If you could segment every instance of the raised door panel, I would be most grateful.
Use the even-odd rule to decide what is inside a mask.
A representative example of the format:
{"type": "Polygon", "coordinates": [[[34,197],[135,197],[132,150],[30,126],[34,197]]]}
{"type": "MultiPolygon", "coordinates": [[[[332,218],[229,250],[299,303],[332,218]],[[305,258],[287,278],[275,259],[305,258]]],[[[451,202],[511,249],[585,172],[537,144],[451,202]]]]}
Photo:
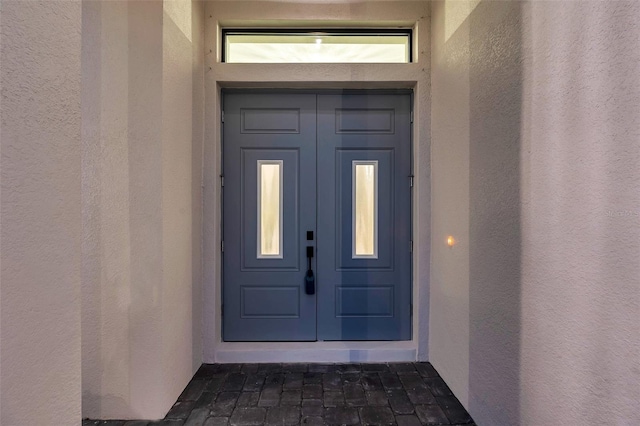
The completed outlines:
{"type": "Polygon", "coordinates": [[[323,340],[407,340],[411,338],[411,265],[410,242],[411,221],[410,210],[410,97],[406,95],[319,95],[318,100],[318,181],[324,183],[318,187],[318,339],[323,340]]]}
{"type": "Polygon", "coordinates": [[[304,277],[306,266],[304,231],[315,231],[315,138],[316,134],[315,95],[226,94],[224,101],[225,118],[224,129],[224,210],[223,297],[224,301],[223,338],[227,341],[316,341],[316,296],[304,292],[304,277]]]}

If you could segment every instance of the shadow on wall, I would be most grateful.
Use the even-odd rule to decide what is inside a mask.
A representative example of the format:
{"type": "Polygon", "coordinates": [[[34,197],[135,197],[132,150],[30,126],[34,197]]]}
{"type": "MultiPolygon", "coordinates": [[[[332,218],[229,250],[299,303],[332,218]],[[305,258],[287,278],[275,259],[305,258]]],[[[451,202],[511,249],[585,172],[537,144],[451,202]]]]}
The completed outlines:
{"type": "Polygon", "coordinates": [[[83,2],[82,7],[82,180],[83,243],[82,252],[82,416],[93,418],[162,418],[200,365],[200,346],[193,338],[201,322],[198,310],[192,309],[193,300],[200,301],[200,294],[193,295],[193,276],[198,277],[199,265],[193,261],[193,247],[200,244],[194,238],[193,226],[192,208],[199,205],[200,181],[193,184],[192,175],[199,176],[201,167],[193,167],[192,138],[193,46],[191,42],[191,2],[128,2],[83,2]]]}
{"type": "Polygon", "coordinates": [[[521,114],[523,77],[522,64],[522,3],[482,1],[468,17],[470,57],[469,190],[470,195],[469,246],[469,411],[479,424],[485,423],[510,425],[519,424],[520,353],[521,303],[521,247],[520,184],[521,114]]]}

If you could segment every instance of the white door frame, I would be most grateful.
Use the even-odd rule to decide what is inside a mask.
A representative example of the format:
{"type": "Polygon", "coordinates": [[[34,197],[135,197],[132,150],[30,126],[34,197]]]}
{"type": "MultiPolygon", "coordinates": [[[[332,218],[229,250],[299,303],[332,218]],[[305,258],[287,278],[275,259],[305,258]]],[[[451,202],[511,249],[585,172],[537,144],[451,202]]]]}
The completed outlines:
{"type": "Polygon", "coordinates": [[[345,11],[345,19],[340,25],[356,25],[363,22],[383,24],[391,20],[397,25],[413,26],[417,41],[413,44],[415,63],[403,64],[226,64],[219,61],[221,23],[234,23],[261,13],[260,20],[291,19],[308,20],[311,15],[317,16],[320,23],[323,16],[334,16],[331,5],[315,5],[308,16],[297,16],[290,3],[271,4],[270,8],[258,11],[245,7],[239,2],[207,2],[205,6],[205,52],[211,52],[205,55],[205,135],[203,157],[203,362],[370,362],[426,360],[428,355],[429,278],[430,270],[430,131],[429,2],[385,2],[355,11],[345,11]],[[413,105],[414,117],[412,137],[414,186],[412,196],[413,262],[413,336],[411,341],[393,342],[222,342],[221,335],[222,272],[221,251],[222,221],[221,173],[222,167],[221,102],[221,88],[328,89],[414,89],[413,105]]]}

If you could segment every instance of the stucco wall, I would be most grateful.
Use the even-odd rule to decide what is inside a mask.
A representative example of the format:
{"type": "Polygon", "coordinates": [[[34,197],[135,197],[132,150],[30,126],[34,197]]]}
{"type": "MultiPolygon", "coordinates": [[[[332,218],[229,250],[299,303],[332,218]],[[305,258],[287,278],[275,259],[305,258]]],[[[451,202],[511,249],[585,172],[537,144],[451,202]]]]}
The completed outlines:
{"type": "Polygon", "coordinates": [[[203,219],[203,160],[205,115],[204,64],[204,3],[200,1],[192,1],[192,76],[193,80],[192,91],[193,108],[192,113],[192,233],[192,306],[193,366],[196,367],[202,363],[203,357],[203,277],[202,273],[203,261],[202,253],[203,235],[202,223],[203,219]]]}
{"type": "MultiPolygon", "coordinates": [[[[204,361],[216,362],[216,352],[221,346],[221,264],[220,260],[221,226],[221,201],[220,184],[221,164],[220,93],[222,87],[301,88],[415,88],[414,100],[413,155],[415,182],[413,190],[413,219],[414,241],[413,275],[414,331],[413,350],[419,359],[426,359],[428,339],[430,220],[430,67],[429,41],[430,33],[429,3],[422,1],[329,1],[319,2],[301,0],[297,1],[210,1],[205,4],[205,69],[206,113],[204,157],[203,288],[203,311],[204,361]],[[232,64],[220,62],[221,47],[218,34],[221,26],[271,25],[313,27],[336,26],[399,26],[415,28],[417,42],[414,46],[415,63],[407,64],[232,64]]],[[[250,359],[273,360],[272,353],[283,353],[261,344],[228,344],[226,349],[240,348],[247,353],[253,351],[259,355],[250,359]]],[[[323,352],[324,346],[307,344],[293,359],[318,361],[332,359],[330,352],[323,352]],[[314,351],[315,355],[312,359],[307,354],[314,351]]],[[[302,346],[298,344],[284,349],[290,354],[302,346]]],[[[345,353],[357,347],[341,345],[339,349],[345,353]]],[[[376,359],[384,358],[386,353],[382,352],[376,359]]],[[[366,346],[362,346],[363,353],[368,350],[366,346]]]]}
{"type": "Polygon", "coordinates": [[[637,424],[640,418],[635,406],[640,397],[640,294],[637,287],[640,276],[640,192],[640,80],[640,8],[637,2],[470,2],[445,1],[433,4],[433,248],[430,358],[479,425],[547,424],[637,424]],[[459,242],[452,250],[443,245],[442,236],[453,234],[459,242]]]}
{"type": "Polygon", "coordinates": [[[533,2],[523,11],[526,60],[524,66],[522,147],[521,152],[522,245],[521,376],[521,417],[543,423],[571,421],[577,424],[640,424],[637,402],[640,397],[640,91],[640,2],[598,2],[564,3],[561,7],[533,2]]]}
{"type": "Polygon", "coordinates": [[[432,239],[431,243],[432,265],[431,273],[429,359],[446,379],[458,398],[465,404],[468,400],[469,322],[469,117],[469,25],[460,26],[445,44],[446,20],[453,22],[466,19],[472,7],[471,2],[461,1],[448,3],[449,8],[445,17],[443,3],[432,3],[432,141],[438,141],[432,144],[432,239]],[[447,236],[454,236],[455,245],[450,248],[447,244],[447,236]]]}
{"type": "Polygon", "coordinates": [[[520,218],[519,179],[521,80],[521,2],[456,2],[434,3],[433,62],[433,140],[438,142],[433,144],[433,240],[430,359],[461,400],[479,420],[498,419],[506,424],[517,424],[519,357],[519,307],[520,218]],[[445,245],[446,235],[451,235],[457,240],[453,248],[445,245]]]}
{"type": "MultiPolygon", "coordinates": [[[[192,141],[193,130],[201,120],[192,120],[192,113],[203,110],[192,107],[194,86],[193,76],[194,60],[202,60],[202,51],[193,50],[192,2],[112,1],[83,3],[83,283],[82,287],[83,383],[83,416],[94,418],[162,418],[201,363],[199,327],[201,320],[199,312],[192,309],[193,300],[198,298],[199,260],[194,260],[194,247],[199,248],[198,209],[201,187],[192,180],[200,171],[197,155],[192,150],[192,145],[201,146],[201,135],[192,141]]],[[[194,3],[201,12],[202,4],[194,3]]]]}
{"type": "Polygon", "coordinates": [[[81,159],[81,114],[80,110],[81,64],[80,46],[81,6],[77,1],[36,2],[2,1],[0,16],[0,101],[0,139],[1,143],[0,174],[0,301],[1,322],[0,381],[1,425],[71,425],[80,423],[80,372],[81,190],[80,181],[81,159]]]}

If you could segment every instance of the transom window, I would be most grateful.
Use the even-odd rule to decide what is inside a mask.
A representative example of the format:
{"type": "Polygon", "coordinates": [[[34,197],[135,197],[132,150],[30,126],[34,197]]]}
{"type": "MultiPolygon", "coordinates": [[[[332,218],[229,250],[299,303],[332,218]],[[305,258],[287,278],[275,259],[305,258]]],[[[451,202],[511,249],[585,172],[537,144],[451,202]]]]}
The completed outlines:
{"type": "Polygon", "coordinates": [[[411,62],[411,29],[406,29],[312,30],[233,29],[222,30],[223,41],[222,62],[237,63],[406,63],[411,62]]]}

